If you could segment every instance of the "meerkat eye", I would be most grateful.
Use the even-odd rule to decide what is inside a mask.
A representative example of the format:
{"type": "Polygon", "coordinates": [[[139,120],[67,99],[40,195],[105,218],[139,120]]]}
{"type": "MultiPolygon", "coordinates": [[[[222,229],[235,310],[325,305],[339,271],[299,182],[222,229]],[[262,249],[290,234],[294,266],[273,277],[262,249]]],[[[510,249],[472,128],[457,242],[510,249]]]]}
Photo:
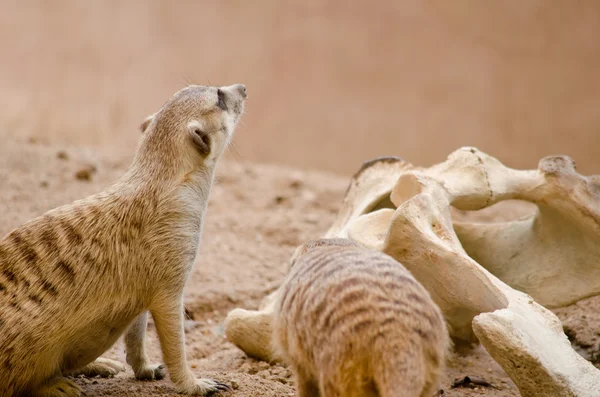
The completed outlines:
{"type": "Polygon", "coordinates": [[[227,111],[228,109],[227,104],[225,100],[225,93],[220,89],[218,89],[217,92],[218,99],[217,106],[218,107],[224,111],[227,111]]]}

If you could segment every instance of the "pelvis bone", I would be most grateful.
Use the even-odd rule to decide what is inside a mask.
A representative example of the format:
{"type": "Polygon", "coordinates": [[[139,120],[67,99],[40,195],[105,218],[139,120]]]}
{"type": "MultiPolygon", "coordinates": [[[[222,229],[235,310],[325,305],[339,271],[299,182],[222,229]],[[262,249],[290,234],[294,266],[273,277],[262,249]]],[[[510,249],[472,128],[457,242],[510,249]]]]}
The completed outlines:
{"type": "MultiPolygon", "coordinates": [[[[543,306],[562,306],[600,292],[600,180],[596,177],[583,177],[575,172],[572,160],[566,157],[543,158],[537,171],[521,171],[507,168],[495,159],[473,148],[463,148],[451,154],[445,162],[426,169],[418,169],[396,158],[379,159],[369,163],[353,178],[338,217],[326,237],[349,237],[368,247],[382,251],[396,258],[426,287],[442,310],[454,338],[468,341],[478,339],[516,384],[523,396],[594,396],[600,381],[600,372],[572,349],[558,318],[543,306]],[[518,199],[532,201],[538,208],[532,216],[517,221],[494,224],[452,223],[450,206],[463,210],[478,210],[507,199],[518,199]]],[[[270,320],[273,310],[273,295],[266,298],[259,311],[233,310],[226,321],[226,334],[232,342],[251,355],[264,360],[277,359],[270,345],[270,320]]]]}

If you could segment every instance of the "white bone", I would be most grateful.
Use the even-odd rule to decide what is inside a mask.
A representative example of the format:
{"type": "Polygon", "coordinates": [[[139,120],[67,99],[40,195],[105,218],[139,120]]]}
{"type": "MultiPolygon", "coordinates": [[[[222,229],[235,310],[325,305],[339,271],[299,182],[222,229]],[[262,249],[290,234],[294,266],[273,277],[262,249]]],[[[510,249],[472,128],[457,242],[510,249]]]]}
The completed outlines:
{"type": "Polygon", "coordinates": [[[529,296],[513,289],[479,265],[463,250],[451,224],[450,205],[453,204],[462,209],[476,209],[485,207],[502,198],[514,198],[510,191],[535,188],[545,185],[536,172],[523,171],[518,180],[511,179],[511,184],[502,184],[502,173],[494,159],[484,157],[475,149],[463,149],[450,156],[448,162],[423,171],[409,171],[400,177],[390,197],[398,208],[390,218],[390,209],[356,218],[348,227],[348,235],[362,244],[380,249],[400,261],[430,292],[433,298],[443,311],[453,336],[464,339],[469,337],[469,323],[472,318],[473,330],[486,349],[514,381],[523,396],[595,396],[600,382],[600,371],[574,351],[564,333],[559,319],[550,311],[537,303],[529,296]],[[375,236],[385,236],[385,241],[376,241],[375,236]],[[376,228],[388,226],[387,233],[376,228]]]}
{"type": "Polygon", "coordinates": [[[480,168],[488,174],[490,204],[506,199],[518,199],[532,202],[538,207],[534,214],[518,221],[480,224],[456,222],[454,228],[466,252],[480,264],[509,285],[532,296],[538,302],[548,308],[565,306],[580,300],[600,293],[600,180],[596,177],[586,177],[576,173],[573,162],[570,158],[562,156],[547,157],[541,160],[536,171],[518,171],[510,169],[499,163],[490,161],[490,157],[478,151],[476,156],[482,160],[480,168]]]}
{"type": "MultiPolygon", "coordinates": [[[[337,218],[325,237],[350,237],[369,247],[386,252],[404,264],[429,291],[444,313],[454,338],[470,340],[475,335],[516,384],[523,396],[595,396],[600,382],[600,372],[571,348],[557,317],[526,294],[509,287],[491,272],[536,297],[549,306],[560,306],[600,292],[599,195],[599,177],[583,177],[575,172],[570,159],[561,156],[543,159],[538,170],[530,171],[513,170],[474,148],[462,148],[450,155],[447,161],[426,169],[418,169],[400,160],[368,162],[353,179],[337,218]],[[451,223],[450,205],[462,210],[479,210],[505,199],[529,200],[540,209],[528,219],[495,224],[451,223]],[[486,268],[479,265],[473,258],[481,261],[486,268]]],[[[275,359],[269,340],[271,336],[270,321],[273,310],[271,303],[275,293],[266,298],[259,311],[232,311],[228,317],[228,337],[238,346],[267,361],[275,359]]]]}
{"type": "Polygon", "coordinates": [[[382,157],[369,161],[365,162],[352,178],[337,216],[333,224],[325,235],[325,238],[339,237],[343,238],[347,237],[347,232],[346,228],[351,220],[355,219],[361,215],[378,209],[381,207],[391,206],[389,199],[391,191],[399,176],[407,170],[415,168],[411,164],[397,157],[382,157]]]}
{"type": "MultiPolygon", "coordinates": [[[[465,251],[478,263],[512,287],[528,294],[545,307],[561,307],[600,293],[600,176],[585,177],[576,173],[572,159],[564,156],[547,157],[541,160],[537,170],[516,170],[508,168],[494,158],[473,148],[461,148],[451,154],[445,162],[419,171],[443,185],[452,206],[462,210],[477,210],[488,207],[503,200],[525,200],[536,205],[537,209],[532,215],[516,221],[497,223],[454,222],[453,227],[465,251]]],[[[398,163],[395,167],[375,161],[354,177],[335,223],[326,237],[347,236],[347,226],[360,215],[368,213],[379,202],[385,201],[384,196],[391,193],[389,179],[379,176],[386,172],[396,177],[418,169],[407,163],[398,163]],[[370,186],[375,186],[376,192],[369,194],[370,186]]],[[[396,187],[394,195],[411,195],[410,187],[396,187]]],[[[402,197],[392,195],[392,201],[403,202],[402,197]]]]}
{"type": "Polygon", "coordinates": [[[226,336],[228,340],[246,353],[250,357],[269,362],[277,362],[276,355],[272,346],[272,329],[273,307],[269,306],[256,311],[237,308],[233,310],[228,314],[224,324],[226,336]]]}

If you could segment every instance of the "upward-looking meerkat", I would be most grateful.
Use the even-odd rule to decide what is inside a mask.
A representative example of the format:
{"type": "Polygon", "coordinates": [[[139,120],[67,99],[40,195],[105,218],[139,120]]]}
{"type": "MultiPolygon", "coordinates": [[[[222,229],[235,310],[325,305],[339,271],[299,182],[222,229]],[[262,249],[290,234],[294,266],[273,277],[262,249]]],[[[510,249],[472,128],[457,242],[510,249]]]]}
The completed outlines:
{"type": "Polygon", "coordinates": [[[291,367],[296,379],[298,397],[431,397],[438,386],[438,376],[443,368],[450,341],[442,314],[422,285],[396,260],[380,252],[364,249],[347,239],[322,239],[309,242],[298,248],[292,258],[290,272],[278,292],[275,307],[273,338],[276,351],[291,367]]]}
{"type": "Polygon", "coordinates": [[[142,125],[143,132],[130,168],[116,183],[103,192],[50,211],[12,231],[0,241],[0,396],[68,397],[81,395],[79,387],[62,376],[73,372],[96,373],[112,370],[105,360],[96,360],[126,331],[127,362],[131,365],[138,379],[162,378],[162,366],[149,364],[144,347],[148,311],[153,315],[168,373],[180,392],[195,395],[208,395],[228,388],[224,384],[208,379],[196,379],[186,362],[183,325],[183,288],[196,258],[206,209],[217,162],[230,140],[237,122],[243,111],[246,89],[243,84],[217,88],[192,85],[179,91],[142,125]]]}

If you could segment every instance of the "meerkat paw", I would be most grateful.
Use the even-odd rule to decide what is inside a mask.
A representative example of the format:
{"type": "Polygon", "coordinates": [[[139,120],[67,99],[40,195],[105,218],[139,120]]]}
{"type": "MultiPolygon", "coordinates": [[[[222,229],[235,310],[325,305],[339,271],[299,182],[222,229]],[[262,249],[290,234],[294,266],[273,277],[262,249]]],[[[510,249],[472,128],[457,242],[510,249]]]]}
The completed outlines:
{"type": "Polygon", "coordinates": [[[33,397],[80,397],[82,394],[82,389],[72,381],[65,378],[57,378],[47,383],[33,393],[33,397]]]}
{"type": "Polygon", "coordinates": [[[221,382],[210,379],[205,378],[196,379],[195,385],[191,387],[181,390],[183,393],[196,396],[212,396],[223,391],[231,391],[231,388],[227,385],[221,382]]]}
{"type": "Polygon", "coordinates": [[[160,380],[165,377],[165,366],[161,364],[160,365],[148,365],[136,371],[135,372],[135,378],[138,380],[149,381],[160,380]]]}
{"type": "Polygon", "coordinates": [[[99,376],[105,378],[112,377],[120,372],[125,371],[125,368],[120,362],[100,357],[93,362],[79,369],[69,373],[65,375],[75,376],[82,375],[86,377],[92,377],[99,376]]]}

